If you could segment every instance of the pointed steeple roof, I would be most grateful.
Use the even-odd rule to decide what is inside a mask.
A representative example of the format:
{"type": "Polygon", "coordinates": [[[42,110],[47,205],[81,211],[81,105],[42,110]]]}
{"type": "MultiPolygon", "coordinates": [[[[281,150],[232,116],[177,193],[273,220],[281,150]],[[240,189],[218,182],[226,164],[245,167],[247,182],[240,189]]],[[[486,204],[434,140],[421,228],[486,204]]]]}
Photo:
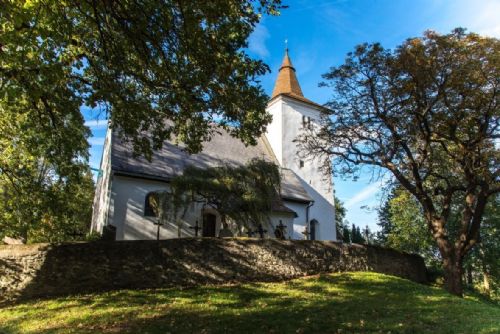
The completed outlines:
{"type": "Polygon", "coordinates": [[[283,61],[281,67],[280,67],[278,75],[272,95],[272,99],[273,98],[281,94],[288,94],[293,96],[304,97],[300,86],[295,73],[295,69],[293,66],[288,53],[288,49],[287,47],[283,61]]]}
{"type": "Polygon", "coordinates": [[[325,109],[325,107],[318,104],[304,97],[300,86],[295,73],[295,69],[293,66],[288,53],[288,48],[286,48],[285,53],[281,67],[280,67],[278,75],[272,95],[271,101],[277,97],[283,95],[300,101],[314,106],[318,108],[325,109]]]}

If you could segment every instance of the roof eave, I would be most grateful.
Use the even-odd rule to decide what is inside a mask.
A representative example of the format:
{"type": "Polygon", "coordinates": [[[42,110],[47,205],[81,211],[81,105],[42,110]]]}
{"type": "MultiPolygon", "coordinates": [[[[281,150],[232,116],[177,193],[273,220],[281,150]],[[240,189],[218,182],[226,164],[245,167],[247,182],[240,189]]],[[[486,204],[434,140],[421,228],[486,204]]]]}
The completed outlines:
{"type": "Polygon", "coordinates": [[[112,170],[113,174],[119,176],[124,176],[134,178],[144,179],[158,181],[164,182],[168,183],[171,182],[171,178],[167,177],[162,177],[146,174],[136,172],[132,172],[124,170],[118,169],[115,166],[112,170]]]}
{"type": "Polygon", "coordinates": [[[287,93],[279,93],[271,98],[268,103],[268,106],[275,102],[276,101],[281,97],[282,98],[286,98],[294,100],[296,102],[304,104],[315,107],[315,108],[320,110],[324,112],[331,111],[328,108],[305,98],[299,98],[287,93]]]}

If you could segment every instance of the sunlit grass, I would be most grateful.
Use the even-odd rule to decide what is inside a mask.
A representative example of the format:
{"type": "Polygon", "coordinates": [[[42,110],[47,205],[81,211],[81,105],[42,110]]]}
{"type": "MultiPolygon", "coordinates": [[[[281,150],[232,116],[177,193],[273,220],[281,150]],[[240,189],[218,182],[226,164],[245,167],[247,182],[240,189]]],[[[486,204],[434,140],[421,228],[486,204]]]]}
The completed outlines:
{"type": "Polygon", "coordinates": [[[261,283],[232,286],[211,286],[188,289],[126,290],[89,295],[28,302],[0,309],[0,333],[112,333],[119,332],[144,333],[355,333],[500,333],[500,307],[481,301],[454,297],[439,289],[413,283],[403,279],[380,274],[359,272],[316,276],[279,283],[261,283]]]}

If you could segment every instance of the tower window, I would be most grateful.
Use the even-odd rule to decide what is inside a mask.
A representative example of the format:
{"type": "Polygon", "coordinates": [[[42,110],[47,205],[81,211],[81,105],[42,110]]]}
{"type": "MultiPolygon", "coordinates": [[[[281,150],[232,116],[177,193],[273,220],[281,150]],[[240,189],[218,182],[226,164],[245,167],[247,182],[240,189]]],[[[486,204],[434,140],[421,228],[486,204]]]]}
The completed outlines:
{"type": "Polygon", "coordinates": [[[302,124],[304,128],[312,129],[311,128],[311,118],[308,116],[303,115],[302,118],[302,124]]]}
{"type": "Polygon", "coordinates": [[[300,160],[299,163],[300,168],[304,167],[304,161],[302,160],[300,160]]]}

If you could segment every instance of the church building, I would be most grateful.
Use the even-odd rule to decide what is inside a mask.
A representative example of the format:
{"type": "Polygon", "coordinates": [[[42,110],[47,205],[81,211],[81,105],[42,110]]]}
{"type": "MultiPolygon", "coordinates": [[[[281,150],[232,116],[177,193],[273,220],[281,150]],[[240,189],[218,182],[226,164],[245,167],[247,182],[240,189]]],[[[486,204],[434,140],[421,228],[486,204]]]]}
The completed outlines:
{"type": "Polygon", "coordinates": [[[134,157],[131,144],[121,141],[116,133],[109,129],[106,137],[93,206],[92,231],[100,232],[111,225],[116,232],[116,240],[164,239],[195,236],[212,237],[229,235],[274,238],[278,228],[285,239],[336,240],[334,199],[332,179],[320,173],[318,161],[302,158],[295,140],[304,128],[314,127],[318,124],[324,107],[304,97],[287,50],[284,57],[267,110],[274,117],[256,146],[247,146],[223,130],[209,141],[203,143],[203,150],[197,154],[189,155],[173,142],[167,141],[160,150],[154,151],[151,162],[142,157],[134,157]],[[243,231],[235,222],[229,222],[228,226],[223,226],[216,208],[199,203],[193,203],[184,214],[181,226],[172,223],[158,227],[157,220],[149,203],[149,197],[153,192],[169,190],[169,180],[181,174],[186,167],[191,166],[202,168],[225,166],[242,166],[254,158],[265,159],[275,163],[281,168],[281,201],[274,205],[268,219],[251,231],[243,231]]]}

